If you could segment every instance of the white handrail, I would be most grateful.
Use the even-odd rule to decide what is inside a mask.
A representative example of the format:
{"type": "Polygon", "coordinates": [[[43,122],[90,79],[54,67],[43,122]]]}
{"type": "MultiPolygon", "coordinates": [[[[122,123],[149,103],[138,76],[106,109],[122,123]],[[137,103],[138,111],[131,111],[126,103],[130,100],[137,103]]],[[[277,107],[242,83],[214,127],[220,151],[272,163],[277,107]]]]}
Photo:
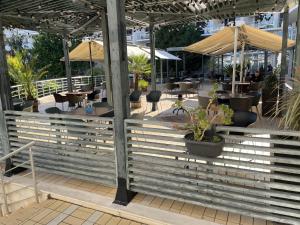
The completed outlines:
{"type": "MultiPolygon", "coordinates": [[[[38,193],[37,182],[36,178],[34,162],[33,158],[32,147],[35,143],[34,141],[33,141],[29,143],[12,152],[1,158],[0,157],[0,162],[4,161],[5,163],[6,161],[6,160],[14,156],[22,151],[26,149],[29,149],[28,154],[29,152],[29,159],[30,165],[33,183],[34,193],[36,202],[39,203],[39,198],[38,193]]],[[[0,184],[3,196],[3,202],[6,213],[7,214],[9,214],[10,213],[9,208],[9,204],[7,199],[7,195],[5,187],[4,177],[7,172],[10,171],[10,172],[14,169],[18,167],[19,165],[7,170],[1,171],[0,176],[0,184]]],[[[0,210],[2,213],[3,216],[2,208],[0,203],[0,210]]]]}
{"type": "Polygon", "coordinates": [[[8,159],[22,151],[33,146],[35,143],[34,141],[33,141],[29,143],[10,153],[5,156],[1,158],[0,157],[0,162],[3,161],[7,160],[8,159]]]}
{"type": "MultiPolygon", "coordinates": [[[[49,86],[45,89],[45,84],[49,82],[53,82],[60,87],[56,87],[53,91],[53,92],[62,91],[66,91],[67,89],[67,85],[66,78],[55,78],[57,79],[52,79],[36,81],[35,84],[37,89],[38,95],[38,97],[43,97],[52,94],[52,90],[49,86]]],[[[91,76],[75,76],[77,77],[72,77],[72,84],[73,82],[74,87],[78,87],[80,85],[88,85],[92,82],[90,82],[91,76]],[[82,82],[84,78],[85,80],[86,81],[82,82]]],[[[22,85],[13,85],[15,86],[11,86],[12,94],[13,97],[17,97],[21,99],[24,95],[21,90],[22,90],[22,85]]],[[[100,82],[105,79],[105,75],[98,75],[93,77],[94,79],[94,83],[96,86],[96,83],[100,82]]]]}

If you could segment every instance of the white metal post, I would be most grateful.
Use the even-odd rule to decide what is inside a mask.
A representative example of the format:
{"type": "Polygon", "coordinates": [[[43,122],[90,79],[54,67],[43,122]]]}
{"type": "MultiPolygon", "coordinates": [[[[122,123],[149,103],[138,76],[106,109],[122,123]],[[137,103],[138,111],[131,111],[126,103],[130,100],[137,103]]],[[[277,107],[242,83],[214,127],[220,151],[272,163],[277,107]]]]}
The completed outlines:
{"type": "Polygon", "coordinates": [[[295,74],[295,68],[300,66],[300,0],[298,0],[298,11],[296,27],[297,27],[296,43],[295,56],[295,60],[293,73],[295,76],[295,78],[300,79],[300,74],[295,74]]]}
{"type": "Polygon", "coordinates": [[[68,92],[72,92],[73,90],[72,79],[70,63],[69,57],[69,53],[68,38],[66,34],[64,34],[63,39],[63,46],[64,54],[65,66],[67,81],[68,88],[68,92]]]}
{"type": "Polygon", "coordinates": [[[235,92],[235,86],[236,70],[236,63],[237,55],[238,39],[238,27],[235,27],[234,36],[234,49],[233,64],[233,68],[232,83],[232,94],[236,93],[235,92]]]}
{"type": "Polygon", "coordinates": [[[242,48],[240,58],[240,82],[244,81],[243,80],[243,75],[244,75],[243,73],[244,69],[243,71],[244,63],[244,56],[245,46],[245,42],[242,43],[242,48]]]}
{"type": "Polygon", "coordinates": [[[34,189],[35,197],[37,203],[39,203],[39,198],[38,193],[37,182],[36,178],[35,169],[33,157],[32,149],[30,146],[29,151],[30,162],[32,173],[33,185],[34,189]]]}
{"type": "Polygon", "coordinates": [[[164,60],[160,59],[160,66],[161,80],[161,84],[163,84],[163,61],[164,60]]]}
{"type": "Polygon", "coordinates": [[[3,200],[4,206],[6,212],[5,213],[6,215],[9,214],[9,211],[7,199],[7,195],[6,193],[4,179],[3,173],[1,170],[1,187],[3,196],[3,200]]]}

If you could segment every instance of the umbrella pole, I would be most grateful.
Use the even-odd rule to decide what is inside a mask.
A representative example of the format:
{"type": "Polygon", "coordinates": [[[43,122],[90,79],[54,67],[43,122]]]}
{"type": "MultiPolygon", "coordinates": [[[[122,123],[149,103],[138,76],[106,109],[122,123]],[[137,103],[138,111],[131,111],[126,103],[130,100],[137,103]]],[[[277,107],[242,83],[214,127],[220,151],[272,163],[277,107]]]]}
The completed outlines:
{"type": "Polygon", "coordinates": [[[167,77],[168,79],[169,75],[169,60],[167,58],[166,63],[167,77]]]}
{"type": "Polygon", "coordinates": [[[163,62],[161,58],[160,61],[160,65],[161,79],[161,85],[163,82],[163,62]]]}
{"type": "Polygon", "coordinates": [[[244,69],[243,71],[244,63],[244,56],[245,48],[245,44],[243,41],[242,46],[242,48],[240,58],[240,81],[241,83],[244,79],[243,80],[244,73],[243,75],[244,69]]]}
{"type": "Polygon", "coordinates": [[[233,68],[232,83],[232,94],[235,94],[235,86],[236,70],[236,65],[237,53],[238,37],[238,27],[235,27],[234,38],[234,49],[233,64],[233,68]]]}
{"type": "Polygon", "coordinates": [[[92,57],[91,42],[90,40],[89,43],[89,53],[90,65],[91,79],[92,88],[94,91],[94,81],[93,72],[92,57]]]}

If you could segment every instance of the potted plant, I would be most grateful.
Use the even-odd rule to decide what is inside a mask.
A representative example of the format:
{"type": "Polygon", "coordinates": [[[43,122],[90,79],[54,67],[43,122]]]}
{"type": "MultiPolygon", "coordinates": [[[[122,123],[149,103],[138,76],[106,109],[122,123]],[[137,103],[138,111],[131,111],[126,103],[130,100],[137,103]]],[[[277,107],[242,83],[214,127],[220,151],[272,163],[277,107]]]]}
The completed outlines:
{"type": "Polygon", "coordinates": [[[136,55],[134,56],[129,57],[129,63],[128,67],[130,72],[135,75],[134,76],[134,90],[133,92],[130,96],[130,98],[137,96],[138,96],[139,100],[135,99],[134,101],[131,101],[131,104],[132,108],[140,108],[141,106],[139,86],[140,86],[140,89],[145,89],[146,87],[146,83],[141,80],[140,81],[141,76],[148,76],[151,72],[151,66],[148,59],[146,55],[136,55]]]}
{"type": "Polygon", "coordinates": [[[147,89],[149,85],[149,82],[143,79],[142,79],[138,81],[138,89],[144,92],[147,92],[147,89]]]}
{"type": "Polygon", "coordinates": [[[33,68],[34,58],[30,60],[27,60],[23,53],[19,52],[18,52],[13,56],[8,56],[7,63],[8,61],[8,70],[9,74],[14,81],[19,85],[22,85],[22,91],[24,92],[27,101],[33,101],[33,111],[36,112],[38,111],[38,93],[35,84],[35,82],[39,80],[44,76],[47,74],[46,67],[44,67],[38,71],[34,71],[33,68]]]}
{"type": "MultiPolygon", "coordinates": [[[[209,94],[210,98],[209,103],[206,108],[199,107],[193,110],[185,109],[187,112],[189,117],[189,121],[183,129],[188,130],[188,133],[184,136],[187,149],[187,152],[191,155],[214,158],[219,156],[222,152],[224,144],[224,138],[216,133],[215,126],[218,125],[229,125],[232,123],[231,119],[233,115],[233,110],[229,108],[229,106],[217,103],[217,97],[216,92],[218,88],[218,84],[214,84],[212,89],[209,94]]],[[[174,107],[183,108],[182,101],[177,101],[174,107]]]]}
{"type": "Polygon", "coordinates": [[[278,84],[278,75],[280,72],[280,67],[276,68],[272,74],[267,76],[264,81],[264,84],[262,90],[262,115],[268,117],[274,116],[276,113],[276,108],[278,96],[278,89],[279,91],[278,84]]]}

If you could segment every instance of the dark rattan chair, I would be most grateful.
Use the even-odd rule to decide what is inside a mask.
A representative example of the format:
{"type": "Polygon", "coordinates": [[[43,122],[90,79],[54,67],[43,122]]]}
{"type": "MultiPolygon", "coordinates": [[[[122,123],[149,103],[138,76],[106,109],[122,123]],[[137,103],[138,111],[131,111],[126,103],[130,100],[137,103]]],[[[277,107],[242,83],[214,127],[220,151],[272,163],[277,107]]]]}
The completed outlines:
{"type": "Polygon", "coordinates": [[[252,107],[255,107],[256,109],[256,111],[260,119],[261,119],[261,118],[258,106],[259,104],[259,102],[261,98],[262,94],[260,92],[256,92],[255,91],[247,93],[248,95],[253,96],[252,101],[252,107]]]}
{"type": "Polygon", "coordinates": [[[79,96],[71,94],[66,94],[69,104],[69,107],[76,107],[76,103],[79,107],[80,105],[83,100],[83,96],[79,96]]]}
{"type": "Polygon", "coordinates": [[[230,107],[234,110],[234,114],[232,119],[233,125],[233,126],[242,127],[246,127],[255,122],[256,122],[257,118],[257,114],[249,111],[251,109],[253,98],[251,97],[232,97],[234,98],[230,98],[230,107]]]}
{"type": "Polygon", "coordinates": [[[100,94],[100,90],[94,90],[92,93],[87,95],[88,100],[92,101],[95,100],[96,95],[100,94]]]}
{"type": "Polygon", "coordinates": [[[64,102],[67,102],[68,100],[67,96],[63,96],[63,95],[57,93],[53,93],[53,94],[55,101],[55,105],[56,107],[56,103],[61,103],[62,105],[62,109],[64,109],[64,102]]]}

